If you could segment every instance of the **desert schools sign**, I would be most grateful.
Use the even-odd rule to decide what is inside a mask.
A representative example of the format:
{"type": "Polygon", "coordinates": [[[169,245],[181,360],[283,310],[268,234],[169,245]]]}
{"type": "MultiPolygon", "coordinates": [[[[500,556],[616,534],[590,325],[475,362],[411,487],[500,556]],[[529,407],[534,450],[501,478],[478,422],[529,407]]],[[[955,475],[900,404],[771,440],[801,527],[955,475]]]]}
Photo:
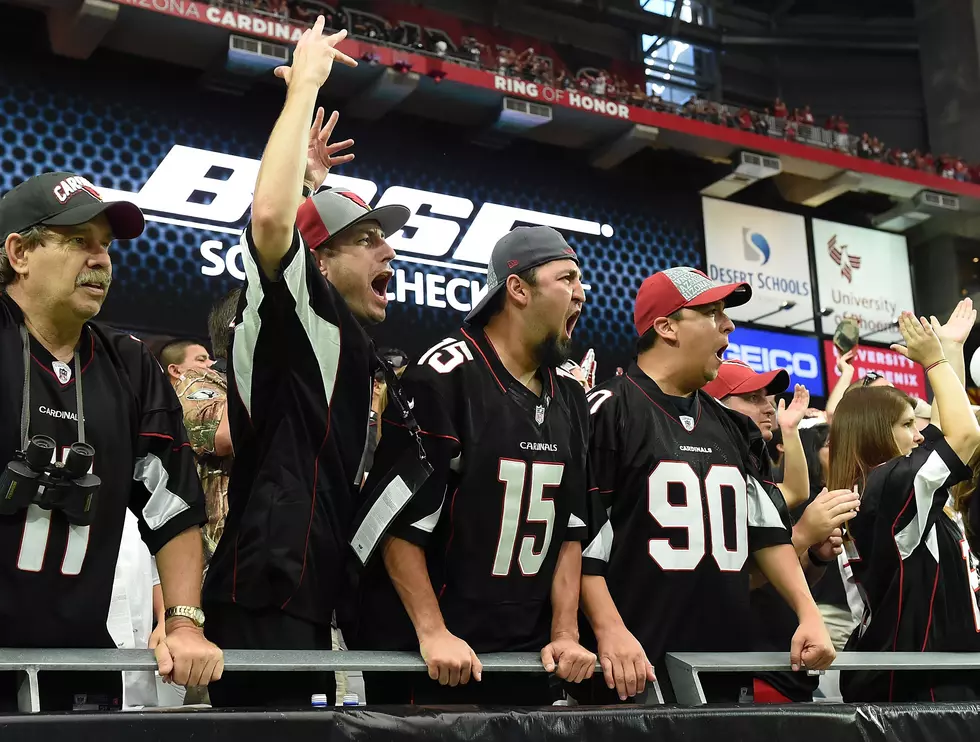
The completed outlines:
{"type": "MultiPolygon", "coordinates": [[[[468,198],[398,185],[389,186],[382,194],[378,185],[372,180],[329,174],[326,185],[345,187],[376,207],[397,203],[408,207],[412,214],[405,228],[387,238],[396,252],[395,275],[388,292],[389,301],[466,312],[483,297],[490,254],[495,243],[515,226],[532,225],[550,226],[567,234],[586,235],[600,239],[613,237],[615,229],[608,224],[488,202],[478,204],[468,198]]],[[[241,235],[251,204],[260,160],[178,145],[174,145],[137,193],[99,188],[105,200],[132,200],[144,210],[147,220],[201,230],[200,273],[213,278],[227,273],[238,280],[245,280],[241,235]],[[228,235],[227,239],[213,239],[211,235],[228,235]]]]}
{"type": "Polygon", "coordinates": [[[613,101],[588,95],[575,91],[559,89],[533,82],[495,75],[494,80],[494,88],[499,91],[549,103],[565,104],[570,107],[626,120],[630,120],[630,107],[613,101]]]}

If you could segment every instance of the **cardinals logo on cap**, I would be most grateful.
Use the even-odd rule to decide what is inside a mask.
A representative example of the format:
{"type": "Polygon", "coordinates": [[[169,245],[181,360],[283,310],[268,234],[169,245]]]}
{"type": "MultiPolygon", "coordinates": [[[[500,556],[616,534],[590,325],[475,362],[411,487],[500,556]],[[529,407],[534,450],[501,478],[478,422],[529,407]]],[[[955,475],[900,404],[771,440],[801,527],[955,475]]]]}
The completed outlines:
{"type": "Polygon", "coordinates": [[[88,193],[97,200],[101,202],[102,197],[93,185],[86,179],[80,176],[72,176],[60,182],[52,189],[52,193],[61,204],[65,204],[74,196],[83,191],[88,193]]]}

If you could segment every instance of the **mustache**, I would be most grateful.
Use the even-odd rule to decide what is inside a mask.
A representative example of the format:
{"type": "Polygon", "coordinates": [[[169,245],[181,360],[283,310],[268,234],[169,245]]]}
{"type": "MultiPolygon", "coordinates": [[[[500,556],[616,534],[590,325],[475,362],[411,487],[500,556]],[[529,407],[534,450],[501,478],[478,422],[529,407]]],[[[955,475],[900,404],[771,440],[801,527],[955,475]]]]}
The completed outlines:
{"type": "Polygon", "coordinates": [[[84,272],[77,277],[76,282],[76,286],[87,284],[99,284],[103,289],[107,289],[111,285],[112,279],[111,271],[105,270],[90,270],[84,272]]]}

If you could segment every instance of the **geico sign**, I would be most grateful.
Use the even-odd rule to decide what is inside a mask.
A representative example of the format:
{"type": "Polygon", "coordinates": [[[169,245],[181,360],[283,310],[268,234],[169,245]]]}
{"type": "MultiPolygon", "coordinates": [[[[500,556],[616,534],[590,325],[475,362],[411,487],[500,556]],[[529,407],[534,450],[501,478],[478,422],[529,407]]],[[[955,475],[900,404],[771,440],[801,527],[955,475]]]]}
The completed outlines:
{"type": "Polygon", "coordinates": [[[805,379],[816,379],[819,375],[819,366],[818,359],[812,354],[798,352],[794,353],[781,349],[747,345],[730,344],[725,353],[725,359],[740,359],[758,372],[766,372],[779,369],[784,369],[793,376],[805,379]]]}
{"type": "MultiPolygon", "coordinates": [[[[391,186],[378,198],[379,187],[373,181],[330,173],[326,184],[348,188],[376,207],[389,204],[402,204],[412,211],[406,227],[387,239],[399,255],[398,261],[485,274],[494,243],[517,225],[527,224],[549,226],[561,230],[611,238],[615,229],[607,224],[487,202],[478,207],[468,198],[401,186],[391,186]]],[[[100,188],[105,200],[132,200],[147,212],[147,219],[238,236],[252,201],[260,161],[176,144],[137,193],[100,188]]],[[[227,249],[221,240],[208,240],[201,245],[202,273],[213,277],[227,271],[237,278],[245,279],[241,263],[242,249],[236,242],[227,249]]],[[[444,278],[446,303],[462,306],[472,303],[456,299],[463,284],[444,278]]],[[[428,297],[430,285],[437,296],[442,288],[441,281],[404,275],[408,286],[420,285],[428,297]]],[[[397,273],[393,298],[397,300],[399,283],[397,273]]]]}

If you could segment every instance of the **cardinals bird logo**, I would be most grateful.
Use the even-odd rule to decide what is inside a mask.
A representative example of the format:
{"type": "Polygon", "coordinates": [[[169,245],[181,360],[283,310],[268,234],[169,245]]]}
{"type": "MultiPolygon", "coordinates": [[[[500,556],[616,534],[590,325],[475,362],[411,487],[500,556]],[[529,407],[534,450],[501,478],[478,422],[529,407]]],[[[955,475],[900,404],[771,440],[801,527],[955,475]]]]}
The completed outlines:
{"type": "Polygon", "coordinates": [[[841,275],[846,279],[848,283],[852,283],[853,271],[860,269],[861,265],[861,258],[851,253],[847,245],[839,245],[837,241],[837,236],[833,235],[828,242],[828,252],[832,260],[841,267],[841,275]]]}

